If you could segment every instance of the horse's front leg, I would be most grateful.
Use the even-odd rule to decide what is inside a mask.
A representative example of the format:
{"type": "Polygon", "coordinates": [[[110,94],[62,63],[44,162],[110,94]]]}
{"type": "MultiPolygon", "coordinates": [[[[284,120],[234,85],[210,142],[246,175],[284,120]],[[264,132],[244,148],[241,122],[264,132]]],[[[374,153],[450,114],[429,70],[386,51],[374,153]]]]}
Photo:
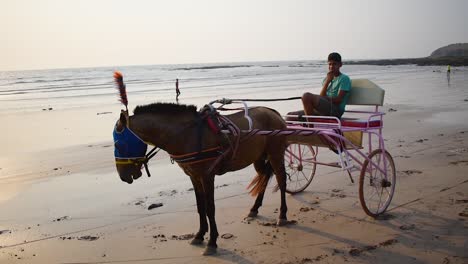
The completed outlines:
{"type": "Polygon", "coordinates": [[[206,217],[206,206],[205,197],[203,189],[203,187],[200,181],[191,177],[190,178],[191,180],[193,185],[196,198],[197,208],[197,212],[198,210],[200,224],[199,229],[194,238],[191,242],[192,245],[199,245],[203,244],[204,236],[208,230],[208,223],[206,217]]]}
{"type": "Polygon", "coordinates": [[[215,217],[215,213],[214,190],[214,175],[210,175],[203,180],[203,188],[205,193],[206,209],[210,227],[210,238],[206,249],[203,255],[211,255],[216,254],[217,250],[217,239],[219,235],[218,232],[215,217]]]}

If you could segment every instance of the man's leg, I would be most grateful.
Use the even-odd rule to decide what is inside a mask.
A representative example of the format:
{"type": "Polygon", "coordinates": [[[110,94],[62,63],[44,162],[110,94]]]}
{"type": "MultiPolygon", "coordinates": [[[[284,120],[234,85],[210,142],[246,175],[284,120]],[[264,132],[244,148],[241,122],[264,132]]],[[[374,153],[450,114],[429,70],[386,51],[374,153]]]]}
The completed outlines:
{"type": "Polygon", "coordinates": [[[319,95],[314,94],[310,93],[304,93],[302,97],[302,101],[304,110],[306,115],[312,115],[317,114],[316,112],[319,102],[321,96],[319,95]]]}
{"type": "Polygon", "coordinates": [[[298,117],[286,117],[285,121],[305,121],[305,119],[301,116],[305,115],[305,114],[304,110],[300,110],[298,111],[288,112],[287,115],[295,115],[298,117]]]}

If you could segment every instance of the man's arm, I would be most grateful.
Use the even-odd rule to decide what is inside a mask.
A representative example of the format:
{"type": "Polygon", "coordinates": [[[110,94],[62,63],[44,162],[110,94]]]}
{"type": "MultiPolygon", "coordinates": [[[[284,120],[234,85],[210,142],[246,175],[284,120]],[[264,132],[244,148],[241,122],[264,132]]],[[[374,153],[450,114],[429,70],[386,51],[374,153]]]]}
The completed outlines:
{"type": "Polygon", "coordinates": [[[334,104],[340,104],[344,97],[347,93],[348,91],[343,90],[339,90],[339,92],[338,96],[334,97],[330,97],[331,102],[334,104]]]}
{"type": "Polygon", "coordinates": [[[331,102],[334,104],[340,104],[346,95],[351,89],[351,81],[349,78],[345,78],[341,80],[339,88],[338,94],[336,97],[330,98],[331,102]]]}
{"type": "Polygon", "coordinates": [[[333,79],[334,77],[332,72],[328,72],[325,80],[323,84],[322,91],[321,89],[320,96],[326,96],[327,89],[329,85],[333,79]]]}

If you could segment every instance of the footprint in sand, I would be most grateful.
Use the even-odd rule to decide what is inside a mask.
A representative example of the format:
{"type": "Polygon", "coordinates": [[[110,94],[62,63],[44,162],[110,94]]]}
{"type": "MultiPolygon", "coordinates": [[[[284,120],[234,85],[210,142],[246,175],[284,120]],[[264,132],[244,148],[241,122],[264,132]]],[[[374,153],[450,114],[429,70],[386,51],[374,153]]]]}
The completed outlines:
{"type": "Polygon", "coordinates": [[[71,218],[68,216],[64,216],[53,220],[53,222],[57,222],[65,220],[69,220],[71,218]]]}
{"type": "Polygon", "coordinates": [[[163,203],[153,203],[155,204],[151,204],[148,208],[148,210],[153,210],[151,209],[157,208],[163,206],[163,203]]]}
{"type": "Polygon", "coordinates": [[[302,212],[307,212],[315,209],[311,207],[301,207],[299,211],[302,212]]]}
{"type": "Polygon", "coordinates": [[[458,164],[464,165],[468,165],[468,160],[463,160],[459,161],[449,162],[450,165],[460,165],[458,164]]]}
{"type": "Polygon", "coordinates": [[[340,192],[344,191],[340,189],[333,189],[330,191],[334,192],[330,194],[330,197],[333,197],[344,198],[347,196],[344,194],[340,192]]]}
{"type": "Polygon", "coordinates": [[[468,217],[468,213],[466,212],[462,212],[458,214],[460,215],[458,216],[467,217],[468,217]]]}
{"type": "Polygon", "coordinates": [[[9,230],[0,230],[0,236],[2,234],[11,233],[11,231],[9,230]]]}
{"type": "Polygon", "coordinates": [[[167,242],[167,239],[165,235],[163,234],[157,234],[159,235],[154,235],[153,238],[158,239],[159,239],[159,242],[167,242]]]}
{"type": "Polygon", "coordinates": [[[415,225],[413,224],[409,225],[403,225],[399,227],[399,229],[407,231],[407,230],[411,230],[415,229],[415,225]]]}
{"type": "Polygon", "coordinates": [[[94,236],[86,235],[87,236],[75,237],[65,237],[63,236],[58,238],[64,240],[68,240],[75,239],[85,241],[94,241],[100,238],[98,236],[94,236]]]}
{"type": "Polygon", "coordinates": [[[337,194],[333,193],[329,196],[332,197],[344,198],[347,196],[345,194],[339,193],[337,194]]]}
{"type": "MultiPolygon", "coordinates": [[[[258,222],[259,225],[266,226],[276,227],[277,225],[277,223],[275,222],[258,222]]],[[[287,220],[287,222],[283,225],[293,225],[297,224],[297,221],[295,220],[287,220]]]]}
{"type": "Polygon", "coordinates": [[[92,241],[94,241],[100,238],[96,236],[92,236],[86,235],[88,236],[83,236],[76,238],[79,240],[92,241]]]}
{"type": "Polygon", "coordinates": [[[381,214],[376,217],[377,220],[391,220],[396,218],[396,216],[386,213],[382,214],[381,214]]]}
{"type": "Polygon", "coordinates": [[[236,237],[234,235],[229,233],[224,233],[226,234],[221,235],[221,238],[226,239],[230,239],[236,237]]]}
{"type": "Polygon", "coordinates": [[[428,139],[418,139],[420,140],[416,140],[416,142],[421,143],[425,142],[423,141],[428,141],[428,139]]]}
{"type": "Polygon", "coordinates": [[[191,233],[192,234],[187,234],[176,236],[178,235],[172,235],[171,238],[173,240],[189,240],[195,237],[195,234],[191,233]]]}
{"type": "Polygon", "coordinates": [[[408,175],[417,174],[421,174],[422,172],[423,171],[415,170],[405,170],[403,171],[399,171],[402,173],[408,175]]]}
{"type": "Polygon", "coordinates": [[[358,248],[354,248],[350,249],[348,253],[352,256],[360,256],[360,254],[366,251],[369,251],[377,249],[379,247],[383,247],[392,245],[398,242],[398,240],[394,239],[391,239],[387,240],[378,244],[379,245],[369,245],[362,247],[358,248]]]}
{"type": "Polygon", "coordinates": [[[411,156],[403,155],[397,155],[399,156],[395,156],[395,158],[411,158],[411,156]]]}

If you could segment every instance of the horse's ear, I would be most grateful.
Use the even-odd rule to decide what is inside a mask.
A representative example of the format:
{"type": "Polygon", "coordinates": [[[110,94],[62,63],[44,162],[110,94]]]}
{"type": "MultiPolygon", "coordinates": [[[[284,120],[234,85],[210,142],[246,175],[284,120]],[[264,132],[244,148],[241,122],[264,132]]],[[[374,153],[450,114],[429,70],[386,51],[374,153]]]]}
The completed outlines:
{"type": "Polygon", "coordinates": [[[121,125],[123,126],[127,126],[128,124],[127,119],[128,121],[128,113],[127,111],[121,110],[120,118],[119,120],[121,125]]]}

